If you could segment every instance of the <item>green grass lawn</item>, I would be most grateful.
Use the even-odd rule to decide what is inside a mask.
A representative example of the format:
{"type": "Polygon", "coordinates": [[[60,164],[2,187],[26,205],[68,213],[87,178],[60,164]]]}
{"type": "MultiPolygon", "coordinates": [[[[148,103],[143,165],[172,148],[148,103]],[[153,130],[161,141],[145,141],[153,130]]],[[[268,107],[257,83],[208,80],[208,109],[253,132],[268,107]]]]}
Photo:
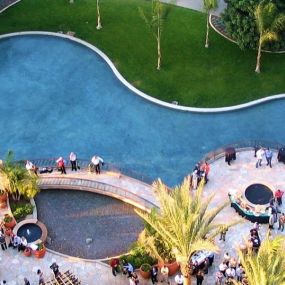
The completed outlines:
{"type": "Polygon", "coordinates": [[[152,96],[168,102],[175,100],[181,105],[201,107],[216,107],[227,106],[246,102],[263,97],[285,92],[285,54],[262,54],[262,73],[258,75],[254,72],[256,55],[255,51],[242,51],[234,44],[229,42],[211,30],[210,35],[210,46],[207,50],[204,46],[206,19],[204,14],[187,9],[176,7],[172,8],[164,27],[162,43],[162,71],[156,71],[156,43],[154,38],[139,15],[138,7],[142,7],[147,11],[150,7],[150,1],[142,0],[101,0],[101,13],[103,29],[99,31],[96,30],[96,0],[75,0],[73,5],[67,0],[24,0],[20,3],[0,14],[0,33],[34,30],[53,31],[76,31],[76,36],[93,44],[109,56],[123,76],[134,86],[152,96]]]}

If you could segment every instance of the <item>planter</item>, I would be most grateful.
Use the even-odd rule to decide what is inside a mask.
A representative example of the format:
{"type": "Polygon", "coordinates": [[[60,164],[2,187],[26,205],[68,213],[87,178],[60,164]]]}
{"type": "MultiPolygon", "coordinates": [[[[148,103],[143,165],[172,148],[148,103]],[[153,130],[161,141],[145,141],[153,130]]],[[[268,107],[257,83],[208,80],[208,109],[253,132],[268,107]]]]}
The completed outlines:
{"type": "Polygon", "coordinates": [[[147,264],[142,264],[139,270],[140,274],[143,277],[141,278],[148,279],[149,279],[151,274],[151,265],[147,264]]]}
{"type": "Polygon", "coordinates": [[[16,220],[14,219],[15,218],[7,214],[5,214],[4,219],[4,226],[7,228],[13,229],[14,228],[16,224],[16,220]]]}
{"type": "Polygon", "coordinates": [[[158,266],[160,269],[163,265],[164,264],[169,270],[169,276],[171,276],[178,272],[178,271],[180,267],[180,266],[178,262],[175,261],[171,263],[166,263],[160,262],[159,261],[158,266]]]}
{"type": "Polygon", "coordinates": [[[23,254],[23,255],[27,257],[31,256],[32,250],[31,249],[27,247],[24,251],[23,254]]]}
{"type": "Polygon", "coordinates": [[[37,258],[43,258],[45,256],[46,250],[45,246],[44,246],[39,250],[35,250],[34,252],[34,256],[37,258]]]}

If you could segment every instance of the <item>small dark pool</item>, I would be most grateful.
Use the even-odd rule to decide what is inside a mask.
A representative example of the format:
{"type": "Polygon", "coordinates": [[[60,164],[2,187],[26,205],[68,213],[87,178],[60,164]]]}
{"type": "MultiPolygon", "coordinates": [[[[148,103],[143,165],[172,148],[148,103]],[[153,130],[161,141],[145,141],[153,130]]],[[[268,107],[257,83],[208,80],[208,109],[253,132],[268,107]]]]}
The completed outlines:
{"type": "Polygon", "coordinates": [[[17,235],[20,237],[24,236],[27,240],[29,244],[30,243],[35,241],[41,238],[42,232],[41,228],[37,225],[32,223],[22,225],[19,229],[18,228],[17,235]]]}
{"type": "Polygon", "coordinates": [[[256,183],[257,184],[253,184],[247,187],[245,191],[245,196],[247,200],[253,204],[257,205],[257,204],[261,205],[265,205],[268,204],[273,197],[273,193],[270,188],[265,185],[256,183]]]}

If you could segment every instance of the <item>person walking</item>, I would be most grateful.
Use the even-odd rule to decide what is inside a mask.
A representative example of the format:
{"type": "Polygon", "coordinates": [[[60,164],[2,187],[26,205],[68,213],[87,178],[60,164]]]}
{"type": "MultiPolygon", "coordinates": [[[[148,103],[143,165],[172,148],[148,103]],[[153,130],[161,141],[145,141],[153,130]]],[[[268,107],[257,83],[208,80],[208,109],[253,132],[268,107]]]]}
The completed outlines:
{"type": "Polygon", "coordinates": [[[215,285],[222,285],[224,275],[221,271],[217,271],[215,277],[215,285]]]}
{"type": "Polygon", "coordinates": [[[267,162],[267,166],[271,166],[269,167],[272,168],[272,163],[271,163],[272,161],[273,153],[268,147],[265,151],[265,155],[267,162]]]}
{"type": "Polygon", "coordinates": [[[272,213],[269,218],[269,230],[274,229],[274,225],[275,221],[274,216],[272,213]]]}
{"type": "Polygon", "coordinates": [[[221,240],[225,241],[226,234],[228,230],[228,227],[224,225],[223,225],[221,229],[220,235],[220,239],[218,240],[221,240]]]}
{"type": "Polygon", "coordinates": [[[45,281],[44,283],[43,271],[42,273],[40,269],[39,270],[38,268],[37,273],[39,279],[38,280],[38,284],[40,285],[44,285],[45,281]]]}
{"type": "Polygon", "coordinates": [[[285,214],[283,213],[282,213],[279,218],[279,225],[278,230],[281,230],[283,233],[284,229],[285,219],[285,214]]]}
{"type": "Polygon", "coordinates": [[[69,156],[70,161],[71,165],[71,170],[77,171],[77,155],[73,152],[71,152],[69,156]]]}
{"type": "Polygon", "coordinates": [[[261,167],[264,154],[265,153],[263,148],[261,146],[260,148],[256,153],[257,160],[256,164],[256,168],[261,167]]]}
{"type": "Polygon", "coordinates": [[[91,161],[93,164],[94,165],[96,174],[100,174],[101,173],[100,164],[101,163],[103,167],[104,163],[104,160],[100,157],[95,155],[95,156],[92,157],[91,161]]]}

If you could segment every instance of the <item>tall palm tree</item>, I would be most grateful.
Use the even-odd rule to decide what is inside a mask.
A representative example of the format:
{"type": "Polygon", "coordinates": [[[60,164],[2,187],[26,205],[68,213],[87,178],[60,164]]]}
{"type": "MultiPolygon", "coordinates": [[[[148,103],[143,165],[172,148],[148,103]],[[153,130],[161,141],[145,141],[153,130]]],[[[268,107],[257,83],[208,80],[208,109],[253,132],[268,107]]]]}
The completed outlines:
{"type": "Polygon", "coordinates": [[[160,210],[156,216],[139,210],[135,210],[160,236],[162,242],[168,245],[176,259],[180,264],[182,273],[185,279],[184,285],[191,284],[191,273],[188,264],[191,257],[196,251],[202,250],[217,251],[217,247],[213,242],[214,236],[218,234],[221,228],[221,224],[214,224],[213,220],[229,203],[225,203],[215,208],[208,209],[210,203],[215,195],[209,195],[206,199],[202,199],[204,181],[201,183],[197,191],[193,191],[189,192],[190,186],[190,178],[187,176],[182,184],[169,191],[167,187],[159,180],[154,183],[154,192],[160,204],[160,210]]]}
{"type": "Polygon", "coordinates": [[[145,22],[147,26],[151,29],[154,37],[155,37],[157,44],[157,70],[160,70],[161,66],[161,60],[162,56],[161,51],[161,38],[163,29],[163,25],[167,17],[169,10],[169,4],[167,7],[160,1],[162,0],[152,0],[152,6],[151,15],[147,16],[143,9],[139,8],[139,11],[141,16],[145,22]]]}
{"type": "Polygon", "coordinates": [[[19,200],[23,196],[26,198],[33,198],[39,191],[39,189],[37,181],[37,177],[34,175],[30,175],[26,169],[20,165],[13,162],[13,152],[9,151],[6,159],[0,169],[0,187],[7,193],[11,195],[14,200],[19,200]]]}
{"type": "Polygon", "coordinates": [[[97,10],[97,24],[96,29],[98,30],[102,29],[101,19],[100,8],[100,3],[99,1],[101,0],[97,0],[96,4],[97,10]]]}
{"type": "Polygon", "coordinates": [[[274,3],[263,0],[256,7],[254,13],[256,23],[259,34],[258,50],[257,57],[256,67],[255,72],[260,73],[260,68],[261,50],[265,43],[272,41],[278,41],[278,33],[284,27],[285,23],[285,15],[279,12],[275,4],[274,3]]]}
{"type": "Polygon", "coordinates": [[[203,0],[204,11],[205,10],[207,14],[207,23],[206,36],[205,47],[208,48],[209,44],[209,22],[210,14],[211,10],[217,9],[218,7],[218,0],[203,0]]]}
{"type": "MultiPolygon", "coordinates": [[[[268,235],[264,241],[263,241],[257,254],[251,251],[246,254],[239,250],[239,256],[240,260],[245,272],[247,281],[249,285],[285,285],[285,261],[284,257],[285,241],[285,237],[277,237],[271,240],[268,235]]],[[[235,284],[240,284],[242,283],[235,282],[235,284]]]]}

